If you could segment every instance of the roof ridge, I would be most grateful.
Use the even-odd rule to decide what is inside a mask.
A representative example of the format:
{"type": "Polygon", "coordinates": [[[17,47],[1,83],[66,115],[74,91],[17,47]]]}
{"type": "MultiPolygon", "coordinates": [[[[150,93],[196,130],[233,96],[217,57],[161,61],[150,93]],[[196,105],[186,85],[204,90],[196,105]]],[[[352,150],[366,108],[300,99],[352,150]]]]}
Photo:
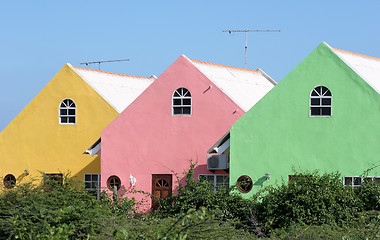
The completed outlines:
{"type": "Polygon", "coordinates": [[[150,77],[145,77],[130,75],[117,73],[107,72],[99,70],[84,68],[73,66],[73,68],[84,70],[92,71],[102,73],[115,75],[127,77],[139,78],[146,79],[150,79],[150,80],[154,78],[150,77]]]}
{"type": "Polygon", "coordinates": [[[348,51],[336,48],[332,48],[335,50],[351,54],[356,55],[367,58],[375,59],[376,60],[380,60],[380,58],[370,56],[358,53],[348,51]]]}
{"type": "Polygon", "coordinates": [[[198,63],[204,64],[217,66],[221,67],[228,68],[236,70],[240,70],[252,72],[261,73],[257,70],[254,70],[241,68],[235,67],[219,64],[207,62],[199,61],[200,60],[189,59],[192,61],[198,63]]]}

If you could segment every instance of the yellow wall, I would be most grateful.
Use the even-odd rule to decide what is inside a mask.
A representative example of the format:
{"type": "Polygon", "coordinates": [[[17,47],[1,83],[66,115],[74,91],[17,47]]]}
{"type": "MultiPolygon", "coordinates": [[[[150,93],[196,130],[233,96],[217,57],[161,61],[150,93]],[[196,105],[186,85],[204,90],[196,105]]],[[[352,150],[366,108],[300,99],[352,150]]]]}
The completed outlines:
{"type": "Polygon", "coordinates": [[[3,184],[4,175],[13,174],[19,183],[41,178],[40,170],[47,173],[57,173],[62,172],[67,173],[70,169],[71,175],[83,180],[84,173],[100,173],[100,158],[96,156],[92,157],[82,153],[100,137],[101,131],[119,114],[107,102],[66,64],[44,88],[19,114],[0,134],[0,189],[3,184]],[[67,98],[74,100],[77,108],[76,117],[76,125],[59,125],[59,106],[62,100],[67,98]],[[30,174],[26,176],[24,169],[29,169],[30,174]]]}

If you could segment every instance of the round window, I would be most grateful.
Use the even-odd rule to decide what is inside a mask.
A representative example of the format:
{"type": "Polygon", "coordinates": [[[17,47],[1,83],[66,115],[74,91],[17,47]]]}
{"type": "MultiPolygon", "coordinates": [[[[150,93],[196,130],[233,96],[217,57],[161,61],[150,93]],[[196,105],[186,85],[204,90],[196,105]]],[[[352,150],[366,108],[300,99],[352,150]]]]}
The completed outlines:
{"type": "Polygon", "coordinates": [[[5,176],[3,182],[5,187],[9,189],[14,187],[16,184],[16,179],[14,175],[10,174],[9,174],[5,176]]]}
{"type": "Polygon", "coordinates": [[[240,176],[237,181],[237,187],[239,191],[243,193],[247,193],[251,191],[253,186],[253,182],[251,178],[249,176],[245,175],[241,176],[240,176]]]}
{"type": "Polygon", "coordinates": [[[120,178],[114,175],[108,178],[107,183],[108,188],[112,191],[116,188],[116,190],[119,190],[121,186],[121,182],[120,178]]]}

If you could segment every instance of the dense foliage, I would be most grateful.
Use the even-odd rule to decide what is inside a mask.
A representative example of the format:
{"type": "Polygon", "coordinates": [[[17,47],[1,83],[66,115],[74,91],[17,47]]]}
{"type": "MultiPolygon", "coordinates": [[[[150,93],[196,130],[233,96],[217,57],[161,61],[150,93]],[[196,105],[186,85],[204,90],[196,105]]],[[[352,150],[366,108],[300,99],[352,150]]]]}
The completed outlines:
{"type": "Polygon", "coordinates": [[[380,237],[380,186],[372,181],[364,182],[361,188],[344,187],[338,173],[321,174],[317,171],[310,173],[295,173],[296,177],[291,182],[264,188],[251,199],[245,199],[233,188],[222,188],[216,193],[213,186],[207,182],[198,182],[193,178],[194,166],[192,164],[185,177],[186,184],[178,186],[178,194],[160,201],[160,210],[145,214],[136,212],[136,201],[132,199],[103,195],[101,200],[97,200],[86,192],[81,184],[72,180],[66,175],[63,185],[54,181],[45,180],[44,184],[26,184],[1,192],[0,197],[0,239],[247,239],[260,238],[283,239],[376,239],[380,237]]]}

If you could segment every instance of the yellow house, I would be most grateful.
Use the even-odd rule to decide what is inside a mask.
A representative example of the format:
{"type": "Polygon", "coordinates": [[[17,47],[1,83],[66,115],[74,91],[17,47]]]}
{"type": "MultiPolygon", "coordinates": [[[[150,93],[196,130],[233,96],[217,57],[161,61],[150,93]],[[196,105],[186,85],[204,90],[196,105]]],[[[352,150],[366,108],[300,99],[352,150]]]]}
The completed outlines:
{"type": "Polygon", "coordinates": [[[100,180],[100,157],[82,154],[84,150],[100,136],[102,130],[120,113],[140,95],[153,81],[155,77],[147,78],[105,72],[74,67],[67,63],[41,91],[15,118],[0,134],[0,173],[1,181],[0,186],[10,188],[19,183],[41,178],[41,171],[54,177],[69,170],[72,176],[85,181],[88,189],[94,188],[100,180]]]}

